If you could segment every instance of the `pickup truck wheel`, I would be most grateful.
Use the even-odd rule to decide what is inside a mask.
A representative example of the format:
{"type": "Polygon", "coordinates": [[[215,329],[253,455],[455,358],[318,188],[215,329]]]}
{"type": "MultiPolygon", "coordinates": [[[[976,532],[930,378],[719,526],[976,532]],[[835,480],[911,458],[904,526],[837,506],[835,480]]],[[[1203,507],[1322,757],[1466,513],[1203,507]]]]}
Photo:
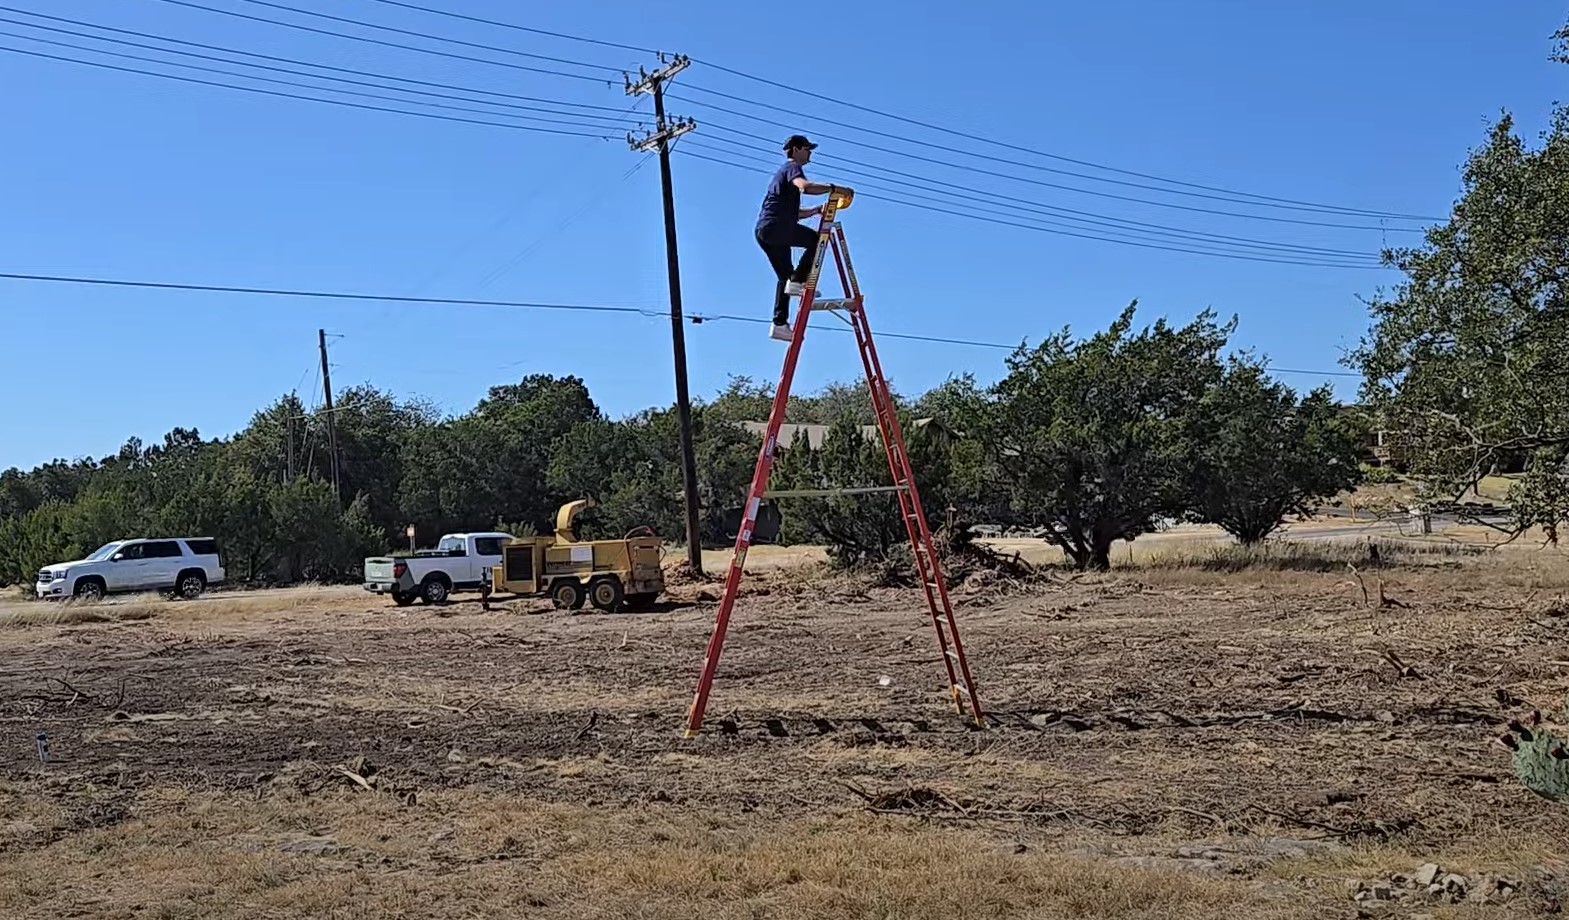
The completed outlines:
{"type": "Polygon", "coordinates": [[[206,576],[200,572],[190,571],[181,573],[176,582],[176,593],[178,597],[188,600],[193,600],[201,596],[206,587],[206,576]]]}
{"type": "Polygon", "coordinates": [[[415,595],[402,592],[393,592],[391,595],[392,599],[397,606],[404,607],[411,605],[417,598],[415,595]]]}
{"type": "Polygon", "coordinates": [[[624,592],[619,579],[614,577],[607,577],[594,580],[589,586],[589,599],[595,608],[608,612],[615,612],[622,603],[624,592]]]}
{"type": "Polygon", "coordinates": [[[438,576],[433,575],[426,578],[421,587],[421,596],[425,603],[434,605],[445,603],[449,595],[449,589],[444,579],[438,576]]]}
{"type": "Polygon", "coordinates": [[[559,609],[580,609],[584,602],[584,592],[581,584],[574,579],[564,579],[556,582],[551,589],[551,597],[555,607],[559,609]]]}

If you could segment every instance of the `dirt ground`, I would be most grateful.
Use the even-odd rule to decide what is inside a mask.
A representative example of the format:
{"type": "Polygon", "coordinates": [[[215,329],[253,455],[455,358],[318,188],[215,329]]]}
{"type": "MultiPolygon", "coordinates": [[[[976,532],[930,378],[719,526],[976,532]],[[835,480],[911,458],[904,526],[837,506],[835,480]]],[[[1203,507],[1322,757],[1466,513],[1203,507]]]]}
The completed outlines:
{"type": "Polygon", "coordinates": [[[1535,797],[1514,781],[1497,738],[1505,722],[1533,708],[1559,713],[1569,689],[1569,566],[1561,553],[1514,547],[1473,555],[1386,553],[1382,566],[1290,560],[1232,573],[1176,564],[1022,582],[975,574],[955,588],[962,635],[990,723],[978,730],[954,712],[918,593],[764,564],[736,609],[702,736],[684,740],[680,731],[716,606],[716,586],[683,585],[654,613],[565,613],[522,601],[487,613],[466,595],[448,606],[400,608],[351,588],[215,594],[197,602],[112,602],[89,609],[0,602],[0,917],[808,918],[1550,916],[1569,898],[1569,810],[1535,797]],[[1432,881],[1411,881],[1428,862],[1441,870],[1432,881]],[[38,757],[37,731],[47,731],[48,763],[38,757]]]}

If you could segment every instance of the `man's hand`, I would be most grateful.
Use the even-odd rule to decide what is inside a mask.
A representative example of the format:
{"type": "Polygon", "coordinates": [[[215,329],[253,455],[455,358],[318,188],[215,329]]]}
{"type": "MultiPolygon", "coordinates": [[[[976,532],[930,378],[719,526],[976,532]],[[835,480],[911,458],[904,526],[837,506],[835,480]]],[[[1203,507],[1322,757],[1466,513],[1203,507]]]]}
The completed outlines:
{"type": "Polygon", "coordinates": [[[799,214],[800,219],[816,216],[821,214],[824,206],[818,205],[802,209],[799,214]]]}

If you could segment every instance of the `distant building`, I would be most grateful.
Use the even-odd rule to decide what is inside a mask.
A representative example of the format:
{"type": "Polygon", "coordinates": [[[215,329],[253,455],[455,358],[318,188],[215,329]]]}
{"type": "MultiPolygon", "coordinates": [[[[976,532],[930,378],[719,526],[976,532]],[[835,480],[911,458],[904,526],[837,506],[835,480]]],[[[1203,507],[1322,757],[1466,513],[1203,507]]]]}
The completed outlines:
{"type": "MultiPolygon", "coordinates": [[[[803,438],[808,449],[813,451],[822,450],[832,426],[825,424],[787,424],[781,426],[778,442],[778,450],[787,451],[798,445],[798,438],[803,438]]],[[[754,530],[753,543],[772,543],[778,540],[782,524],[782,513],[775,502],[766,500],[760,506],[754,530]]],[[[954,437],[954,432],[933,418],[917,418],[910,423],[909,428],[924,431],[946,439],[954,437]]],[[[738,506],[724,510],[724,526],[727,539],[733,540],[739,527],[742,509],[738,506]]],[[[740,426],[760,439],[765,436],[768,426],[767,421],[741,421],[740,426]]],[[[877,425],[861,425],[860,429],[862,436],[875,441],[881,439],[877,425]]]]}
{"type": "Polygon", "coordinates": [[[1342,411],[1360,416],[1365,426],[1365,435],[1361,451],[1361,461],[1372,466],[1389,468],[1401,472],[1406,471],[1408,458],[1408,443],[1404,432],[1397,428],[1390,427],[1384,413],[1359,404],[1346,404],[1341,407],[1342,411]]]}
{"type": "MultiPolygon", "coordinates": [[[[786,450],[797,444],[797,438],[804,435],[808,448],[814,451],[821,449],[832,426],[825,424],[802,424],[786,423],[781,426],[778,442],[779,449],[786,450]]],[[[909,427],[918,430],[924,430],[945,439],[953,438],[954,433],[935,418],[927,417],[913,420],[909,427]]],[[[761,438],[766,434],[768,423],[764,421],[741,421],[739,426],[761,438]]],[[[877,425],[861,425],[860,429],[863,437],[874,440],[881,439],[877,425]]]]}
{"type": "Polygon", "coordinates": [[[1404,471],[1407,466],[1407,447],[1403,433],[1397,430],[1381,428],[1374,428],[1369,433],[1365,452],[1372,458],[1368,462],[1375,466],[1388,467],[1398,471],[1404,471]]]}

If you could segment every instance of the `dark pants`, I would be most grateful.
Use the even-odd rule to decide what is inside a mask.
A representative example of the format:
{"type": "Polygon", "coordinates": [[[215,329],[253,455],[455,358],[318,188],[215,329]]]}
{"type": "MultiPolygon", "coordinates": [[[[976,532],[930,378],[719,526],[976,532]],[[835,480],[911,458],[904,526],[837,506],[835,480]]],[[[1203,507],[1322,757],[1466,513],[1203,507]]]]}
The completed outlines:
{"type": "Polygon", "coordinates": [[[783,290],[787,281],[805,282],[811,272],[818,243],[818,233],[807,225],[796,224],[758,228],[755,235],[758,243],[766,255],[775,272],[777,279],[773,312],[773,324],[788,325],[790,321],[788,306],[789,299],[783,290]],[[792,271],[791,248],[805,248],[792,271]]]}

